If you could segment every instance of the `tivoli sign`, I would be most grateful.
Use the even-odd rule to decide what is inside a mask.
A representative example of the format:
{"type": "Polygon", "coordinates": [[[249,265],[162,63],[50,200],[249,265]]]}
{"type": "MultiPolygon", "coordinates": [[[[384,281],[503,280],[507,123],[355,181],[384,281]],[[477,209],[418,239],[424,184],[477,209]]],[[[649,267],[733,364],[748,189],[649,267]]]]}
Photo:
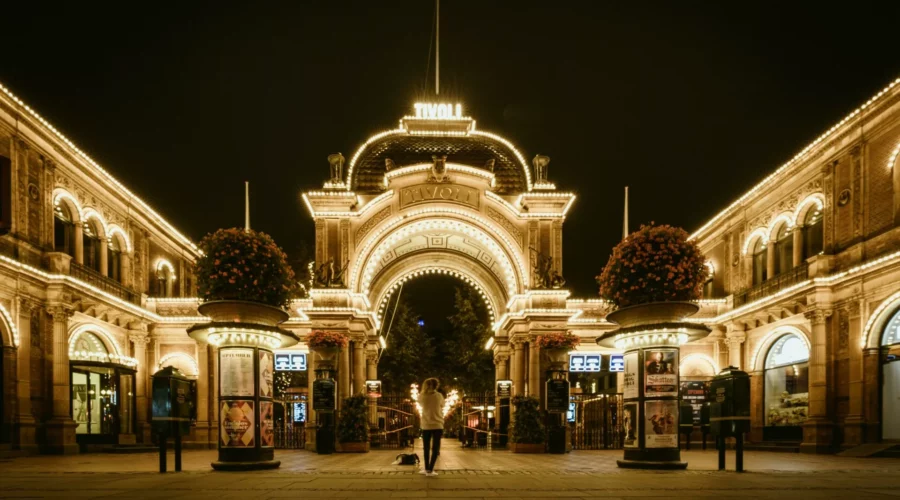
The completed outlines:
{"type": "Polygon", "coordinates": [[[406,207],[432,201],[444,201],[458,203],[470,206],[476,209],[480,206],[480,196],[479,190],[456,184],[438,184],[430,183],[410,186],[402,189],[400,193],[399,208],[402,209],[406,207]]]}
{"type": "Polygon", "coordinates": [[[450,120],[463,118],[461,108],[461,104],[439,103],[414,103],[415,114],[415,118],[424,119],[441,119],[450,120]]]}

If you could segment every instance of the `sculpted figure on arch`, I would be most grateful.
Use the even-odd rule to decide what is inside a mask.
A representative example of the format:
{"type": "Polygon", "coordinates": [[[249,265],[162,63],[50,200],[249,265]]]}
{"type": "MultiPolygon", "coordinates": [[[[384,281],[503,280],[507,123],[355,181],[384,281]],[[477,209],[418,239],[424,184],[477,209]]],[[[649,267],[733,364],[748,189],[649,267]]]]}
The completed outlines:
{"type": "Polygon", "coordinates": [[[328,156],[327,159],[330,165],[331,179],[332,182],[338,182],[338,183],[343,181],[343,166],[345,159],[341,153],[336,153],[328,156]]]}

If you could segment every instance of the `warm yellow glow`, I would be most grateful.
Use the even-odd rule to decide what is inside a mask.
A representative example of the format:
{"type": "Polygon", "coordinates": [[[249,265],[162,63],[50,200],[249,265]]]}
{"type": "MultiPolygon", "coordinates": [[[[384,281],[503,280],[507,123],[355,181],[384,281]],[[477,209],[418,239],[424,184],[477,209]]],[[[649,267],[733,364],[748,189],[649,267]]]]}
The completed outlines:
{"type": "Polygon", "coordinates": [[[12,317],[9,312],[1,302],[0,304],[0,314],[7,328],[11,333],[13,344],[16,347],[18,347],[20,342],[19,333],[16,324],[12,319],[12,317]]]}

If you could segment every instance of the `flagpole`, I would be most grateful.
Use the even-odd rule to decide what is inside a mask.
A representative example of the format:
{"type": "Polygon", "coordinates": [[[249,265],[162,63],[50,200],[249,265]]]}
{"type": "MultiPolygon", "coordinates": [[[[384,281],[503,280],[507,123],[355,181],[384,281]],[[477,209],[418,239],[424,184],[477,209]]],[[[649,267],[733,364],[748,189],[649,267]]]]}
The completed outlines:
{"type": "Polygon", "coordinates": [[[625,186],[624,199],[624,206],[623,229],[623,237],[622,235],[623,240],[626,239],[629,233],[628,226],[628,207],[628,186],[625,186]]]}
{"type": "Polygon", "coordinates": [[[440,0],[436,0],[436,20],[435,24],[436,36],[435,64],[435,85],[436,95],[439,95],[439,41],[440,23],[439,19],[440,5],[440,0]]]}
{"type": "Polygon", "coordinates": [[[245,181],[245,229],[244,227],[245,232],[250,232],[250,216],[249,193],[249,181],[245,181]]]}

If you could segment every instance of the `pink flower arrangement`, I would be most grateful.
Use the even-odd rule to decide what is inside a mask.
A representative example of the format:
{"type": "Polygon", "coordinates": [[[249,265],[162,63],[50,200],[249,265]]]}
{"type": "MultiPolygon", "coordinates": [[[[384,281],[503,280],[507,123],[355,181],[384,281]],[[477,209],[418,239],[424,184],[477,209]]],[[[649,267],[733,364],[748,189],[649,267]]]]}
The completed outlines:
{"type": "Polygon", "coordinates": [[[313,349],[318,348],[327,348],[332,347],[345,348],[349,343],[349,338],[344,334],[339,332],[321,331],[315,331],[308,335],[306,341],[308,346],[313,349]]]}
{"type": "Polygon", "coordinates": [[[560,333],[541,334],[536,339],[536,344],[542,349],[571,349],[577,347],[580,342],[580,338],[573,334],[566,332],[558,332],[560,333]]]}
{"type": "Polygon", "coordinates": [[[264,233],[236,228],[218,230],[204,237],[198,246],[204,254],[196,262],[195,267],[200,298],[204,301],[221,300],[242,300],[262,303],[277,307],[285,307],[289,305],[297,285],[293,271],[288,264],[286,255],[270,236],[264,233]]]}
{"type": "Polygon", "coordinates": [[[688,239],[689,235],[683,229],[665,225],[656,225],[652,223],[631,234],[616,246],[601,274],[597,279],[600,289],[600,296],[620,307],[663,301],[686,301],[699,299],[703,285],[709,277],[705,258],[696,244],[688,239]]]}

